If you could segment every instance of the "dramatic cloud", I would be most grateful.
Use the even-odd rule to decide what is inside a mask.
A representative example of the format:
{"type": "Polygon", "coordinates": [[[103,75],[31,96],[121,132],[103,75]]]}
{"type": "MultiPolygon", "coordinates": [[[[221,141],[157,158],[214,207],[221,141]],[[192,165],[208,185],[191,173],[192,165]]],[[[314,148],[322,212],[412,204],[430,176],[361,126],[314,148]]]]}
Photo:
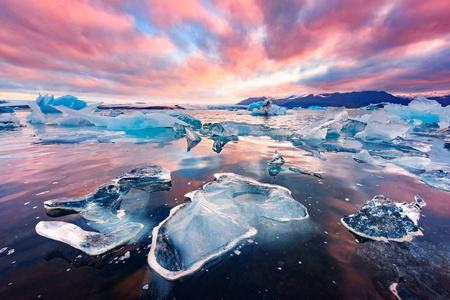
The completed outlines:
{"type": "Polygon", "coordinates": [[[2,94],[50,92],[75,94],[82,97],[114,97],[140,101],[169,102],[232,102],[248,96],[300,94],[304,93],[361,90],[385,90],[396,93],[421,92],[450,89],[450,2],[446,0],[319,0],[315,1],[307,0],[189,0],[169,1],[147,0],[126,1],[88,0],[2,0],[0,4],[2,27],[0,31],[0,90],[2,94]]]}

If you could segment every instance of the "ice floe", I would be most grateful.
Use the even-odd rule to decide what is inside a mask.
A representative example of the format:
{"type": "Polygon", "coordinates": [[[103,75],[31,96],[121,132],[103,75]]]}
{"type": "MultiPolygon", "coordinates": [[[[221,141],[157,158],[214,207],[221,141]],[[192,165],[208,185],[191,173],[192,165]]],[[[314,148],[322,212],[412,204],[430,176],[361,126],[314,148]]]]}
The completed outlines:
{"type": "Polygon", "coordinates": [[[138,189],[150,193],[157,191],[166,191],[170,189],[171,185],[170,171],[157,165],[147,165],[140,168],[136,168],[125,174],[116,178],[114,183],[103,184],[94,191],[84,196],[76,198],[63,198],[45,201],[44,206],[49,216],[57,216],[70,213],[79,213],[84,219],[92,221],[99,225],[99,232],[86,231],[73,224],[57,221],[40,221],[36,227],[36,232],[45,237],[66,243],[91,255],[98,255],[128,241],[137,235],[144,225],[128,217],[124,211],[120,209],[121,203],[125,195],[132,189],[138,189]]]}
{"type": "Polygon", "coordinates": [[[301,204],[293,199],[289,190],[279,186],[260,183],[252,179],[230,173],[215,174],[216,181],[204,185],[203,190],[196,190],[185,195],[191,199],[190,203],[180,205],[172,209],[168,218],[161,222],[153,231],[153,237],[151,249],[148,258],[149,265],[159,274],[169,280],[174,280],[193,273],[208,261],[221,255],[230,250],[241,241],[258,233],[254,225],[261,217],[277,222],[285,222],[293,220],[301,220],[308,217],[307,209],[301,204]]]}
{"type": "Polygon", "coordinates": [[[422,198],[416,195],[414,202],[404,203],[395,202],[388,198],[382,195],[378,195],[371,200],[365,202],[362,208],[356,213],[342,218],[341,223],[348,229],[355,234],[362,237],[378,241],[394,241],[398,242],[411,241],[413,237],[422,234],[418,227],[418,222],[420,218],[420,212],[422,207],[426,205],[422,198]]]}

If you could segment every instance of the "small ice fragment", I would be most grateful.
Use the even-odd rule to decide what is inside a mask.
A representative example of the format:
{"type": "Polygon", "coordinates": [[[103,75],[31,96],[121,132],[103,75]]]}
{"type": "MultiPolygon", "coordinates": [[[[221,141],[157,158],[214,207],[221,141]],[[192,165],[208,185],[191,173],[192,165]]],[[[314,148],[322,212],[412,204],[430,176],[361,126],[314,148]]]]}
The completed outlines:
{"type": "Polygon", "coordinates": [[[149,284],[145,284],[142,288],[144,290],[148,290],[149,286],[149,284]]]}
{"type": "Polygon", "coordinates": [[[362,184],[358,183],[355,184],[358,186],[364,186],[362,184]]]}
{"type": "Polygon", "coordinates": [[[30,205],[30,202],[26,202],[25,204],[24,202],[24,206],[28,205],[29,203],[30,205]]]}
{"type": "Polygon", "coordinates": [[[10,255],[14,253],[15,251],[15,249],[10,249],[9,251],[8,249],[7,255],[10,255]]]}
{"type": "Polygon", "coordinates": [[[282,268],[283,267],[278,267],[278,271],[279,269],[281,272],[282,268]]]}
{"type": "Polygon", "coordinates": [[[4,252],[9,248],[7,247],[2,248],[0,250],[0,254],[4,252]]]}
{"type": "Polygon", "coordinates": [[[249,243],[253,243],[255,241],[252,239],[248,239],[247,242],[249,243]]]}
{"type": "Polygon", "coordinates": [[[307,170],[303,170],[299,169],[296,167],[289,167],[289,170],[293,172],[299,173],[300,174],[311,175],[311,171],[307,170]]]}
{"type": "Polygon", "coordinates": [[[13,285],[13,282],[8,283],[8,287],[9,286],[13,285]]]}
{"type": "Polygon", "coordinates": [[[241,253],[241,251],[237,250],[236,250],[233,252],[237,255],[240,255],[241,253]]]}
{"type": "Polygon", "coordinates": [[[188,185],[191,185],[191,182],[188,182],[188,185]]]}
{"type": "Polygon", "coordinates": [[[49,193],[49,191],[46,191],[36,194],[36,196],[42,195],[48,193],[49,193]]]}
{"type": "Polygon", "coordinates": [[[126,260],[126,259],[130,258],[130,251],[127,251],[124,255],[118,258],[120,261],[126,260]]]}
{"type": "Polygon", "coordinates": [[[275,152],[271,161],[270,162],[271,165],[278,165],[280,166],[284,164],[285,162],[283,158],[278,153],[276,149],[275,152]]]}
{"type": "Polygon", "coordinates": [[[302,261],[297,262],[300,264],[302,264],[302,261]]]}
{"type": "Polygon", "coordinates": [[[323,179],[322,173],[324,172],[320,170],[318,170],[314,172],[313,175],[318,178],[323,179]]]}
{"type": "Polygon", "coordinates": [[[67,267],[66,272],[68,272],[72,269],[68,268],[67,267]]]}
{"type": "Polygon", "coordinates": [[[51,184],[55,185],[59,183],[59,182],[56,181],[51,184]]]}
{"type": "Polygon", "coordinates": [[[343,199],[348,202],[349,201],[351,200],[348,198],[343,199]]]}

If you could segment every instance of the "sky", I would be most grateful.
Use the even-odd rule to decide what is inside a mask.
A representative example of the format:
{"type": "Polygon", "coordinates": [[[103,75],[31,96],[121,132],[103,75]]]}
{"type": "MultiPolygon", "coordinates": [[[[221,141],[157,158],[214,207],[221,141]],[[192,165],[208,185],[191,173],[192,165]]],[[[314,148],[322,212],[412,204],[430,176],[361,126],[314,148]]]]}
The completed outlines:
{"type": "Polygon", "coordinates": [[[370,90],[383,90],[398,94],[450,90],[450,0],[186,0],[95,0],[0,0],[0,99],[34,99],[38,93],[71,94],[86,100],[108,99],[116,102],[181,103],[234,103],[248,97],[265,95],[278,97],[297,94],[370,90]]]}

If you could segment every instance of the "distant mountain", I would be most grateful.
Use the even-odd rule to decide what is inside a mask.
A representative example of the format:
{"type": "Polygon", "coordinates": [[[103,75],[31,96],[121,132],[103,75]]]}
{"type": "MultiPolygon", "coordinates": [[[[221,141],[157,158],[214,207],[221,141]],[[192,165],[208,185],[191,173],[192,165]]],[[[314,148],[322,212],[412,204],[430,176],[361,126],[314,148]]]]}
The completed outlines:
{"type": "MultiPolygon", "coordinates": [[[[360,91],[362,92],[334,93],[301,95],[297,95],[284,98],[275,98],[271,99],[275,104],[289,108],[301,107],[305,108],[316,105],[325,107],[330,106],[360,107],[383,102],[397,103],[398,104],[407,105],[413,98],[401,97],[395,96],[383,91],[360,91]]],[[[269,97],[251,97],[253,98],[248,98],[236,104],[246,105],[267,99],[269,97]]],[[[434,99],[445,106],[450,104],[450,95],[437,97],[431,97],[428,99],[434,99]]]]}

